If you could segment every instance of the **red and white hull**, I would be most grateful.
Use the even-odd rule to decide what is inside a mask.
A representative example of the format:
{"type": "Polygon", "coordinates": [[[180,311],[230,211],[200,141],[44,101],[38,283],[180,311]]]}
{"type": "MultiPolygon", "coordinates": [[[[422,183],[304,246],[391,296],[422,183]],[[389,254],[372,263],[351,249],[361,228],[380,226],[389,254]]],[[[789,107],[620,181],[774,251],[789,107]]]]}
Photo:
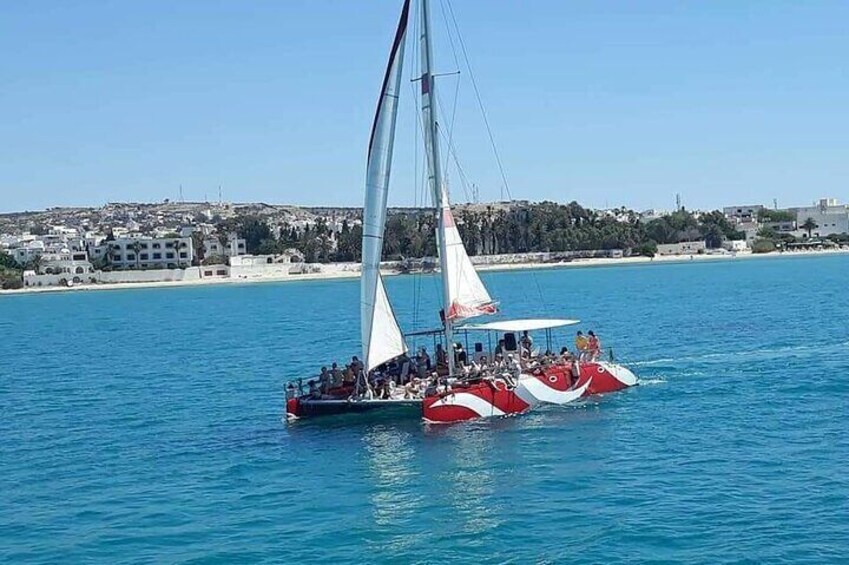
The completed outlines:
{"type": "Polygon", "coordinates": [[[593,362],[581,364],[581,378],[588,376],[592,379],[591,383],[587,390],[587,395],[598,394],[603,394],[618,391],[638,384],[638,380],[634,373],[627,368],[618,364],[607,362],[593,362]]]}
{"type": "Polygon", "coordinates": [[[604,362],[582,363],[578,383],[572,383],[571,368],[567,366],[555,366],[535,374],[522,374],[515,387],[511,387],[501,380],[486,380],[470,384],[456,385],[447,391],[425,398],[422,406],[423,418],[429,423],[449,423],[477,419],[521,414],[541,404],[566,405],[588,395],[612,392],[636,385],[638,380],[630,370],[620,365],[604,362]]]}

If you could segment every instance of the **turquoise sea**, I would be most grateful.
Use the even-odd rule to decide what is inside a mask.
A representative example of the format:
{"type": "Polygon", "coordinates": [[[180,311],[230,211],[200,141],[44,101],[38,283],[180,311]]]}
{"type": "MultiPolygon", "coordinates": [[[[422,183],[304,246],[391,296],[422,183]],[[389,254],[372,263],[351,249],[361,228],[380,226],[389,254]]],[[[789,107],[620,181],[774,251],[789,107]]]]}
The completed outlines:
{"type": "MultiPolygon", "coordinates": [[[[313,282],[0,296],[0,563],[254,563],[267,562],[524,563],[831,563],[849,560],[849,257],[834,256],[495,273],[483,277],[509,317],[552,316],[578,318],[644,380],[644,385],[574,407],[544,409],[512,419],[428,428],[419,422],[361,418],[282,424],[284,380],[358,353],[358,285],[355,281],[313,282]]],[[[406,330],[434,325],[438,287],[434,278],[394,277],[386,283],[406,330]]]]}

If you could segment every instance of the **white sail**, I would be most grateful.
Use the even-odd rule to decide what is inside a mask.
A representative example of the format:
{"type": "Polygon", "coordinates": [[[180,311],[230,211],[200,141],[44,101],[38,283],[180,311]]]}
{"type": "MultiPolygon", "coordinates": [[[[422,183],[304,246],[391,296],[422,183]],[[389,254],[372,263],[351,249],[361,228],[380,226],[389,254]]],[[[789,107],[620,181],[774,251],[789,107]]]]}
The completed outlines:
{"type": "Polygon", "coordinates": [[[361,295],[361,333],[364,364],[367,371],[406,352],[407,348],[385,291],[379,269],[383,246],[387,199],[393,151],[398,102],[402,77],[402,68],[409,10],[409,0],[405,0],[392,48],[373,125],[369,146],[363,224],[361,295]]]}
{"type": "Polygon", "coordinates": [[[497,312],[497,308],[471,262],[460,236],[453,217],[447,195],[443,187],[441,194],[441,203],[439,229],[445,242],[444,246],[445,260],[443,264],[443,277],[447,280],[448,294],[448,308],[445,316],[450,320],[459,320],[486,314],[493,314],[497,312]]]}

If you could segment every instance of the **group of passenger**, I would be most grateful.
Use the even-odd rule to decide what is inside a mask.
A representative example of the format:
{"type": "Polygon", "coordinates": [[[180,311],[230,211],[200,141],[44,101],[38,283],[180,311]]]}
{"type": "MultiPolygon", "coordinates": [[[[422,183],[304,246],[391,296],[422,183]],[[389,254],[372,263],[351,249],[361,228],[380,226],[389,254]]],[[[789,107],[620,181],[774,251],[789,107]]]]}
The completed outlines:
{"type": "Polygon", "coordinates": [[[575,354],[563,346],[558,355],[549,350],[541,353],[533,348],[533,340],[528,331],[524,331],[518,341],[510,335],[499,340],[491,356],[481,352],[471,356],[465,351],[461,343],[456,343],[452,346],[455,364],[455,375],[449,375],[448,355],[442,344],[436,344],[435,364],[425,347],[420,347],[413,358],[405,354],[366,373],[363,364],[356,355],[342,368],[334,361],[329,369],[323,365],[317,379],[308,382],[310,396],[316,399],[329,398],[410,399],[422,398],[433,387],[447,387],[449,377],[471,380],[499,376],[509,383],[515,384],[523,371],[534,371],[557,365],[564,365],[571,368],[570,374],[576,381],[580,374],[580,363],[597,361],[601,355],[601,343],[594,331],[578,331],[574,340],[575,354]],[[514,351],[507,348],[508,337],[517,346],[514,351]]]}
{"type": "Polygon", "coordinates": [[[601,342],[594,332],[590,330],[585,337],[582,331],[577,331],[575,342],[575,347],[581,362],[593,362],[598,361],[601,356],[601,342]]]}

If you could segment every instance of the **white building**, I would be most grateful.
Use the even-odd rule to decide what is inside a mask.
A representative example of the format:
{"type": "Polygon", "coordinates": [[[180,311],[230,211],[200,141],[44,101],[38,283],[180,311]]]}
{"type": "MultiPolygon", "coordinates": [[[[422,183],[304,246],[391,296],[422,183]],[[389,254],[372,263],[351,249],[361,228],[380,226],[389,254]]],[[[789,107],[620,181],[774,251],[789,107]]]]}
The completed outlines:
{"type": "Polygon", "coordinates": [[[210,237],[204,240],[204,257],[207,258],[215,256],[230,257],[234,257],[246,255],[246,240],[237,236],[236,234],[230,234],[226,245],[222,244],[218,238],[214,237],[210,237]]]}
{"type": "Polygon", "coordinates": [[[745,240],[727,240],[722,243],[722,248],[728,251],[734,252],[738,252],[745,251],[749,249],[748,242],[745,240]]]}
{"type": "Polygon", "coordinates": [[[741,221],[757,221],[758,215],[765,207],[762,205],[741,205],[737,206],[723,207],[723,212],[726,217],[737,219],[741,221]]]}
{"type": "Polygon", "coordinates": [[[181,238],[128,237],[115,239],[95,248],[90,249],[92,260],[107,260],[115,269],[172,269],[191,266],[194,256],[191,237],[181,238]]]}
{"type": "Polygon", "coordinates": [[[10,250],[13,257],[18,265],[22,266],[28,264],[37,257],[40,257],[45,251],[46,247],[43,241],[36,240],[34,241],[28,241],[10,250]]]}
{"type": "Polygon", "coordinates": [[[745,233],[745,240],[750,244],[756,239],[758,238],[758,232],[760,231],[761,227],[760,223],[755,220],[745,220],[747,221],[736,220],[734,224],[735,230],[745,233]]]}
{"type": "Polygon", "coordinates": [[[796,222],[799,233],[807,235],[807,231],[801,227],[809,217],[818,225],[811,232],[812,237],[821,237],[836,234],[842,234],[849,233],[849,206],[838,204],[838,200],[831,198],[822,198],[815,206],[795,208],[797,221],[796,222]]]}
{"type": "Polygon", "coordinates": [[[657,254],[662,256],[677,255],[690,255],[704,253],[706,249],[706,245],[705,241],[695,241],[693,242],[683,242],[672,244],[658,244],[657,249],[657,254]]]}

